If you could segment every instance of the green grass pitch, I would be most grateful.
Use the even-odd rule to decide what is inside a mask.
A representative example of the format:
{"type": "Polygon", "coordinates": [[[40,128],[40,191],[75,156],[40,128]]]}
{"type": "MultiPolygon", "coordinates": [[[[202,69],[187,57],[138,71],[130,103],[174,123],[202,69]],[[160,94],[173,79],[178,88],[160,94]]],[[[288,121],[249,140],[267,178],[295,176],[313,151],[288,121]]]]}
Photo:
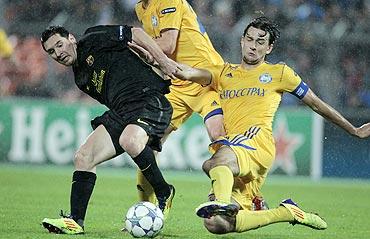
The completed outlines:
{"type": "MultiPolygon", "coordinates": [[[[166,178],[176,186],[176,195],[170,217],[166,222],[164,230],[157,238],[238,238],[265,239],[278,239],[297,238],[301,239],[324,238],[345,239],[370,238],[370,181],[331,179],[325,179],[319,182],[313,182],[306,178],[293,178],[270,176],[263,189],[264,196],[268,201],[270,207],[276,207],[281,200],[290,197],[300,204],[302,208],[320,213],[328,222],[328,229],[324,231],[317,231],[297,225],[293,227],[287,223],[279,223],[255,230],[239,234],[235,233],[222,236],[211,235],[203,228],[201,220],[194,215],[194,208],[205,201],[210,183],[205,176],[198,172],[165,172],[166,178]]],[[[57,217],[60,209],[69,210],[69,197],[72,167],[44,166],[17,166],[5,164],[0,164],[0,239],[11,239],[26,238],[33,239],[56,238],[60,239],[72,236],[50,234],[39,224],[44,217],[57,217]]],[[[123,225],[123,218],[128,208],[136,202],[135,171],[128,169],[99,168],[97,183],[88,209],[85,228],[87,234],[71,237],[88,239],[93,238],[132,238],[128,234],[119,232],[123,225]]]]}

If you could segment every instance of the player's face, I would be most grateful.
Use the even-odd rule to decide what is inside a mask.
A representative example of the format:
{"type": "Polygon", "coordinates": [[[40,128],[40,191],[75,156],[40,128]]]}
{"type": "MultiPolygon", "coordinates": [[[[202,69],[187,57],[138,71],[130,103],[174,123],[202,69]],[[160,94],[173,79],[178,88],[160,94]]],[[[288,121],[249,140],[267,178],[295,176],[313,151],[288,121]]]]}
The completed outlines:
{"type": "Polygon", "coordinates": [[[242,37],[241,42],[243,62],[249,65],[257,65],[262,62],[264,61],[266,55],[270,53],[272,49],[272,43],[270,46],[269,41],[269,33],[264,31],[263,30],[252,27],[250,27],[244,37],[242,37]]]}
{"type": "Polygon", "coordinates": [[[71,66],[77,59],[76,45],[76,41],[73,35],[70,34],[67,38],[60,36],[60,34],[54,34],[45,42],[44,43],[44,47],[48,54],[57,62],[66,66],[71,66]]]}

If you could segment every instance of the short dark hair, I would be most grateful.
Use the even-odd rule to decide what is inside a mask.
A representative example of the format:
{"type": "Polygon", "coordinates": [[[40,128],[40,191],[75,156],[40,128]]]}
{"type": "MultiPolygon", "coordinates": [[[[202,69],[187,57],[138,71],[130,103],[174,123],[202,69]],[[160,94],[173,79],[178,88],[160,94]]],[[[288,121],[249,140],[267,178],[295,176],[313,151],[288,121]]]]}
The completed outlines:
{"type": "Polygon", "coordinates": [[[263,15],[252,20],[245,29],[243,34],[243,38],[245,36],[249,28],[252,27],[262,30],[269,33],[270,35],[269,39],[269,43],[270,45],[274,43],[280,36],[280,31],[277,24],[272,21],[263,15]]]}
{"type": "Polygon", "coordinates": [[[69,34],[70,34],[68,30],[61,26],[50,26],[44,30],[41,35],[41,43],[44,50],[45,50],[44,45],[45,42],[52,36],[56,34],[58,34],[63,37],[68,38],[69,34]]]}

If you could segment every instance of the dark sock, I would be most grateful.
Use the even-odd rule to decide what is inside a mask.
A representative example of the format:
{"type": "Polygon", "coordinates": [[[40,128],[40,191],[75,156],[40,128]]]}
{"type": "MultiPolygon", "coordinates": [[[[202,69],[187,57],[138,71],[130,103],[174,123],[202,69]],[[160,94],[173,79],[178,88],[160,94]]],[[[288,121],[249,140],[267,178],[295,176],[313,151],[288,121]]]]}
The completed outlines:
{"type": "Polygon", "coordinates": [[[156,162],[154,154],[152,149],[147,146],[146,146],[140,154],[134,158],[133,159],[140,169],[145,177],[151,185],[152,186],[157,197],[167,197],[170,193],[169,185],[167,183],[163,177],[163,176],[156,162]]]}
{"type": "Polygon", "coordinates": [[[83,224],[86,213],[89,200],[94,188],[96,179],[96,174],[91,172],[83,171],[74,171],[73,175],[70,200],[71,214],[72,218],[81,226],[83,227],[83,224]]]}

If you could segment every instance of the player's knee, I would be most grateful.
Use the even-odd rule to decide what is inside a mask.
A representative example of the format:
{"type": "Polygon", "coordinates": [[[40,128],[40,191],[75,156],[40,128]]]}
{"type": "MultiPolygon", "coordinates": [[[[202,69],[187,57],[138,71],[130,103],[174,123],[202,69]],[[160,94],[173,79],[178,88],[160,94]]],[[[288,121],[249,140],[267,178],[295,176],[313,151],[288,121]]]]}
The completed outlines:
{"type": "Polygon", "coordinates": [[[140,154],[141,151],[145,148],[146,142],[142,142],[144,141],[140,138],[136,136],[127,137],[123,136],[121,136],[119,140],[119,142],[121,146],[131,157],[135,157],[140,154]]]}
{"type": "Polygon", "coordinates": [[[221,158],[216,155],[213,155],[211,158],[203,162],[205,163],[202,164],[202,168],[204,172],[208,174],[211,169],[219,165],[227,165],[227,162],[221,158]]]}
{"type": "Polygon", "coordinates": [[[204,162],[202,165],[202,170],[208,175],[210,170],[211,170],[213,165],[211,160],[209,159],[205,161],[204,162]]]}
{"type": "Polygon", "coordinates": [[[94,167],[93,162],[93,155],[91,151],[83,147],[82,147],[75,153],[74,160],[74,164],[76,169],[79,170],[89,170],[94,167]]]}
{"type": "Polygon", "coordinates": [[[227,221],[223,220],[218,216],[216,216],[208,219],[204,219],[204,225],[207,230],[211,233],[216,234],[224,234],[229,232],[229,226],[227,221]]]}

